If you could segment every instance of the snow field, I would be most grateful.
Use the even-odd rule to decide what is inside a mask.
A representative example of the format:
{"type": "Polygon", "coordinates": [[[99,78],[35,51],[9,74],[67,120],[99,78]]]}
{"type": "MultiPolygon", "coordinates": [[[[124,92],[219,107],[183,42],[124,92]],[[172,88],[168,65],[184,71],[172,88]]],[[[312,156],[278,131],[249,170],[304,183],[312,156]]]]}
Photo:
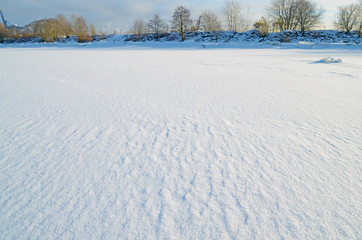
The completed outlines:
{"type": "Polygon", "coordinates": [[[224,49],[186,50],[128,49],[49,49],[1,49],[0,70],[0,239],[347,239],[357,239],[361,237],[362,185],[361,177],[362,141],[362,50],[224,49]],[[339,63],[315,63],[328,56],[343,60],[339,63]]]}

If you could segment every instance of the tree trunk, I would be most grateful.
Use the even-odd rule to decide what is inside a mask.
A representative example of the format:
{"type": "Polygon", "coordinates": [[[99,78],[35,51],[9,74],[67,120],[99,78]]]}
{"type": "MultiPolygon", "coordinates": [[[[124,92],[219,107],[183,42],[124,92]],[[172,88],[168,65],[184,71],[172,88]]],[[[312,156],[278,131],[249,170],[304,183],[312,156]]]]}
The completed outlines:
{"type": "Polygon", "coordinates": [[[183,22],[182,15],[180,15],[180,33],[182,40],[183,42],[184,40],[184,35],[183,22]]]}

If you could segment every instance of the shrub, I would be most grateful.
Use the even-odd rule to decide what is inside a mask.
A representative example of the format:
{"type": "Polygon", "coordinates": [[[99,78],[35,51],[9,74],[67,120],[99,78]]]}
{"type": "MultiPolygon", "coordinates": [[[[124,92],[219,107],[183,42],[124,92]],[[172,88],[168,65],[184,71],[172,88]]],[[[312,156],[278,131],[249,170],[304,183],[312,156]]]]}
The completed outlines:
{"type": "Polygon", "coordinates": [[[82,43],[87,42],[91,42],[93,41],[93,37],[89,35],[85,34],[87,35],[79,35],[78,38],[78,42],[82,43]]]}
{"type": "Polygon", "coordinates": [[[263,16],[259,21],[254,24],[255,29],[257,29],[261,35],[262,36],[266,37],[269,31],[269,25],[263,16]]]}

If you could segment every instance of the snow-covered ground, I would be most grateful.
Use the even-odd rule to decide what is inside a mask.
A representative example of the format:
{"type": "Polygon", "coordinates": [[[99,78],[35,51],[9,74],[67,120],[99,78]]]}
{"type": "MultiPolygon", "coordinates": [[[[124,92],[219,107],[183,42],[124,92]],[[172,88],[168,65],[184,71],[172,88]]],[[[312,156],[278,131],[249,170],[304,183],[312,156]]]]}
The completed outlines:
{"type": "MultiPolygon", "coordinates": [[[[348,33],[342,31],[332,30],[316,30],[304,32],[287,30],[280,32],[272,32],[264,35],[257,30],[252,30],[244,32],[223,31],[211,32],[185,32],[186,42],[201,43],[209,43],[226,44],[230,46],[230,43],[237,44],[244,44],[273,43],[292,43],[296,44],[301,43],[311,43],[324,45],[327,44],[353,44],[360,45],[362,44],[362,40],[357,31],[352,31],[348,33]]],[[[121,34],[99,35],[93,36],[93,41],[86,44],[95,46],[104,45],[110,47],[110,45],[132,43],[136,42],[144,44],[161,42],[163,46],[173,44],[176,42],[180,42],[181,36],[177,33],[174,32],[170,33],[161,33],[157,42],[156,34],[150,33],[138,35],[139,34],[121,34]]],[[[56,39],[54,43],[49,43],[42,42],[42,37],[21,37],[17,39],[4,39],[4,44],[0,44],[0,48],[8,45],[15,47],[21,45],[29,46],[36,45],[51,45],[68,46],[74,44],[77,40],[77,36],[71,36],[64,38],[56,39]]]]}
{"type": "Polygon", "coordinates": [[[360,239],[362,235],[362,49],[334,48],[326,49],[167,49],[129,47],[116,49],[96,48],[36,48],[30,49],[0,48],[0,239],[360,239]]]}

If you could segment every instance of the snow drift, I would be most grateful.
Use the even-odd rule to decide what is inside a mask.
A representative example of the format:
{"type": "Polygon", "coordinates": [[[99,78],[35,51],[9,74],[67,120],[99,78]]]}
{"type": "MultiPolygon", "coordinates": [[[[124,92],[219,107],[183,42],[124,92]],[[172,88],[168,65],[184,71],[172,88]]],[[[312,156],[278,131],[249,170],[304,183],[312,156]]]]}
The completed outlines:
{"type": "Polygon", "coordinates": [[[326,64],[331,63],[341,63],[342,61],[341,59],[337,59],[330,57],[326,57],[324,58],[323,58],[320,60],[313,62],[316,63],[328,63],[326,64]]]}

